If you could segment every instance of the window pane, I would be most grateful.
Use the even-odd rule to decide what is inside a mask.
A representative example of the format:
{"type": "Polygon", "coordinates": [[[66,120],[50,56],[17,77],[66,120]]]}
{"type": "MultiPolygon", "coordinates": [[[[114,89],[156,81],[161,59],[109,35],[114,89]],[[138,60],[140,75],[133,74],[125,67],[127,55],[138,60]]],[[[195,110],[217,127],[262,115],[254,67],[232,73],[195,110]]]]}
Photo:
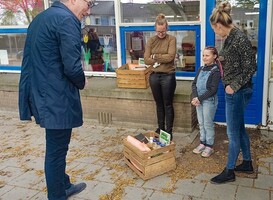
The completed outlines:
{"type": "MultiPolygon", "coordinates": [[[[251,42],[253,47],[253,52],[254,50],[255,52],[258,46],[258,36],[259,16],[259,4],[254,4],[253,2],[249,3],[245,3],[238,1],[234,1],[234,3],[232,7],[232,12],[231,12],[234,24],[247,34],[247,35],[251,42]]],[[[222,47],[224,39],[216,35],[216,45],[219,50],[222,47]]],[[[256,56],[257,56],[257,52],[256,52],[256,56]]]]}
{"type": "Polygon", "coordinates": [[[22,58],[23,54],[23,50],[26,37],[26,34],[22,34],[1,34],[0,37],[0,65],[3,66],[21,66],[22,58]]]}
{"type": "MultiPolygon", "coordinates": [[[[110,1],[96,0],[95,5],[91,10],[91,15],[85,19],[82,23],[83,31],[83,36],[91,30],[96,32],[96,36],[99,39],[95,41],[93,37],[89,37],[89,46],[86,44],[83,45],[84,49],[91,49],[93,56],[91,52],[90,60],[89,62],[93,67],[93,71],[103,71],[114,72],[114,69],[117,68],[117,54],[116,35],[114,5],[114,1],[110,1]]],[[[86,71],[91,70],[91,65],[90,67],[85,69],[86,71]]]]}
{"type": "Polygon", "coordinates": [[[28,0],[30,1],[0,1],[1,13],[0,11],[1,22],[0,20],[1,25],[28,25],[33,19],[37,14],[44,10],[44,0],[40,0],[32,1],[28,0]]]}
{"type": "MultiPolygon", "coordinates": [[[[195,71],[195,62],[196,64],[195,55],[195,43],[196,45],[195,36],[196,35],[195,31],[168,31],[169,34],[174,35],[177,39],[177,53],[176,57],[175,62],[176,71],[195,71]]],[[[146,43],[149,39],[150,38],[155,35],[155,31],[135,31],[133,32],[126,32],[125,37],[126,35],[126,63],[137,62],[139,58],[143,58],[144,57],[145,45],[146,43]]]]}
{"type": "Polygon", "coordinates": [[[178,21],[198,21],[200,14],[200,1],[198,0],[176,1],[170,0],[159,1],[149,0],[143,2],[147,3],[138,3],[144,1],[131,0],[132,1],[127,0],[123,0],[120,5],[121,9],[121,21],[125,23],[137,23],[150,22],[154,22],[156,17],[160,13],[164,13],[166,16],[169,22],[178,21]]]}

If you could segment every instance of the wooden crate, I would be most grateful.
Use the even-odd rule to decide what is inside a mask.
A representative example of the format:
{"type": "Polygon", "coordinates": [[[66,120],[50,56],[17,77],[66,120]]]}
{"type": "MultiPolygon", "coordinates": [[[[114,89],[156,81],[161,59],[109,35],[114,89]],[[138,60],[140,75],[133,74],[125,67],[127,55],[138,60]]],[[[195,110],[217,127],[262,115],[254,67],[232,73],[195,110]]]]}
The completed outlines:
{"type": "Polygon", "coordinates": [[[130,69],[129,64],[125,64],[117,69],[116,71],[117,77],[117,86],[120,88],[148,88],[149,86],[149,77],[151,73],[151,67],[149,67],[143,70],[134,70],[130,69]]]}
{"type": "MultiPolygon", "coordinates": [[[[144,180],[146,180],[165,173],[172,170],[176,169],[175,152],[175,144],[173,143],[167,146],[152,150],[149,152],[145,152],[141,151],[130,143],[125,139],[124,140],[124,155],[126,164],[136,173],[144,180]]],[[[156,137],[160,136],[158,134],[153,132],[143,134],[148,137],[156,137]]]]}

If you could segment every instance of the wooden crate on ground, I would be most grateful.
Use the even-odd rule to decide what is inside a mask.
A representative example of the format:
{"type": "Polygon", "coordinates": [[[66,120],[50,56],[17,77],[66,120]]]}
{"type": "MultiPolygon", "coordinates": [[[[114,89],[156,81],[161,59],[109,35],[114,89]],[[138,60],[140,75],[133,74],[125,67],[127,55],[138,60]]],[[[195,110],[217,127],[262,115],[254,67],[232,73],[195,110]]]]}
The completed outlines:
{"type": "MultiPolygon", "coordinates": [[[[146,180],[165,173],[172,170],[176,169],[175,150],[175,144],[173,143],[167,146],[152,150],[149,152],[145,152],[141,151],[130,143],[125,138],[124,141],[124,155],[126,164],[136,173],[144,180],[146,180]]],[[[159,137],[158,133],[152,132],[147,133],[143,134],[148,137],[159,137]]]]}
{"type": "Polygon", "coordinates": [[[130,64],[133,65],[134,65],[133,69],[129,64],[125,64],[117,69],[116,71],[117,77],[117,86],[120,88],[148,88],[149,86],[149,77],[151,73],[151,67],[146,68],[136,67],[138,66],[134,64],[130,64]]]}

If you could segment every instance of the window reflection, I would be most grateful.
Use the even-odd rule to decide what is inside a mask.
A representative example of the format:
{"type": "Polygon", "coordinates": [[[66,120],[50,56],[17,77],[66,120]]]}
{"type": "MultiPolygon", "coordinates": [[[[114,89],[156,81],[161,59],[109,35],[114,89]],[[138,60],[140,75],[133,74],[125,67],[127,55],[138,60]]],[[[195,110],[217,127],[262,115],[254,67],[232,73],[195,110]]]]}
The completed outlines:
{"type": "Polygon", "coordinates": [[[21,66],[22,58],[23,54],[23,50],[26,37],[26,34],[22,34],[24,33],[20,34],[4,34],[0,35],[0,51],[1,49],[0,56],[0,64],[6,66],[21,66]]]}
{"type": "MultiPolygon", "coordinates": [[[[102,71],[113,72],[116,67],[117,69],[117,53],[116,36],[114,4],[114,1],[106,1],[96,0],[96,4],[91,10],[91,15],[87,17],[83,20],[82,25],[83,35],[91,29],[94,29],[98,37],[99,44],[102,48],[102,53],[103,64],[102,61],[98,59],[93,59],[88,62],[92,65],[98,65],[102,63],[103,67],[95,68],[95,71],[102,71]]],[[[89,70],[93,70],[90,66],[89,70]]],[[[94,56],[91,55],[91,58],[94,58],[94,56]]],[[[99,53],[95,53],[96,55],[99,53]]]]}
{"type": "Polygon", "coordinates": [[[166,16],[169,22],[176,21],[198,21],[200,14],[200,0],[184,1],[147,1],[147,3],[140,3],[136,0],[132,1],[122,1],[120,5],[121,7],[121,18],[122,22],[127,23],[137,23],[150,22],[154,22],[156,17],[160,13],[164,13],[166,16]]]}
{"type": "Polygon", "coordinates": [[[1,25],[28,25],[40,12],[44,10],[44,0],[38,0],[34,1],[0,1],[1,13],[0,11],[1,21],[1,25]]]}
{"type": "MultiPolygon", "coordinates": [[[[196,45],[195,36],[196,35],[195,31],[168,31],[168,34],[174,35],[177,39],[177,52],[175,61],[176,71],[195,71],[196,58],[195,51],[195,43],[196,45]]],[[[153,31],[135,31],[133,32],[126,32],[125,37],[126,37],[125,42],[126,40],[126,63],[137,63],[139,58],[143,58],[144,54],[146,41],[156,33],[153,31]]]]}
{"type": "MultiPolygon", "coordinates": [[[[258,4],[254,4],[253,2],[248,3],[238,2],[232,7],[232,13],[233,23],[238,27],[247,35],[251,42],[254,50],[258,47],[258,36],[259,16],[259,8],[258,4]]],[[[216,35],[216,46],[219,50],[222,47],[224,39],[216,35]]],[[[256,55],[257,57],[257,53],[256,51],[256,55]]]]}

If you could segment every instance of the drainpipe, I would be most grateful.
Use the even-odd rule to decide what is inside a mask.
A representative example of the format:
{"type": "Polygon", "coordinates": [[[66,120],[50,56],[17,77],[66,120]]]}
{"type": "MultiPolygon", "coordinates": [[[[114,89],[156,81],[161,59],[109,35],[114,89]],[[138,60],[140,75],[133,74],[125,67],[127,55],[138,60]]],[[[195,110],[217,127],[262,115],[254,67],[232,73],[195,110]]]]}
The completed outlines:
{"type": "MultiPolygon", "coordinates": [[[[268,24],[267,22],[266,32],[266,37],[265,54],[264,73],[264,79],[263,96],[266,98],[263,98],[262,115],[262,125],[267,126],[268,109],[269,85],[269,81],[271,74],[271,62],[272,42],[272,38],[273,34],[272,25],[272,9],[273,11],[272,1],[268,0],[267,3],[267,20],[268,24]]],[[[273,103],[271,103],[271,106],[273,106],[273,103]]]]}

